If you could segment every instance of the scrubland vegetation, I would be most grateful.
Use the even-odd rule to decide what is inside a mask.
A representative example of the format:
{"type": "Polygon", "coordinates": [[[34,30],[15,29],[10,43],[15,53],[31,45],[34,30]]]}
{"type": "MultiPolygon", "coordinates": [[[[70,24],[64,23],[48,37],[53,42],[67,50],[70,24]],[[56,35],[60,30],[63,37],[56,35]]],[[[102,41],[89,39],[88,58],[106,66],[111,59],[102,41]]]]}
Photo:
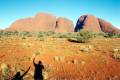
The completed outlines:
{"type": "MultiPolygon", "coordinates": [[[[43,63],[45,67],[44,73],[43,74],[45,78],[46,79],[50,78],[51,75],[53,80],[60,79],[58,80],[67,79],[76,79],[74,75],[75,73],[77,78],[86,80],[90,78],[93,79],[93,76],[89,74],[93,74],[96,78],[96,80],[102,80],[107,79],[104,77],[109,75],[109,79],[112,79],[117,76],[117,79],[119,79],[119,75],[116,74],[119,73],[117,68],[114,68],[119,66],[120,58],[120,46],[119,42],[120,34],[102,33],[104,32],[96,33],[90,31],[82,30],[80,32],[72,33],[63,33],[48,31],[50,32],[31,32],[21,31],[23,32],[18,31],[10,32],[0,31],[0,49],[1,47],[0,54],[0,61],[1,59],[0,66],[0,74],[3,73],[0,76],[0,80],[4,80],[7,79],[12,76],[19,70],[24,73],[24,67],[27,62],[27,68],[29,63],[30,64],[34,57],[38,57],[38,61],[39,59],[43,60],[43,63]],[[112,67],[115,72],[116,70],[115,75],[111,76],[112,72],[112,67]],[[98,79],[99,74],[97,73],[103,74],[103,76],[99,78],[98,79]],[[4,58],[4,55],[10,55],[4,58]],[[101,73],[106,70],[106,73],[101,73]],[[107,74],[109,68],[111,69],[107,74]],[[14,63],[14,65],[12,64],[8,64],[10,63],[14,63]],[[81,74],[83,73],[85,68],[85,73],[81,74]],[[55,74],[59,72],[59,75],[55,74]],[[89,65],[89,69],[88,67],[87,65],[89,65]],[[89,77],[86,75],[90,75],[89,77]],[[8,58],[9,60],[5,59],[8,58]],[[100,65],[101,67],[97,66],[100,65]],[[18,62],[13,62],[16,61],[18,62]],[[78,76],[81,75],[83,76],[78,76]]],[[[25,79],[27,80],[28,76],[33,76],[34,72],[32,68],[25,79]]]]}
{"type": "Polygon", "coordinates": [[[94,38],[99,36],[107,38],[120,38],[120,34],[105,33],[103,32],[96,33],[91,31],[85,30],[81,30],[80,32],[72,33],[62,33],[50,31],[46,32],[34,32],[20,31],[19,32],[17,31],[9,32],[11,31],[2,31],[1,29],[0,33],[0,37],[6,37],[15,36],[22,37],[24,39],[27,37],[36,37],[40,38],[40,41],[44,41],[45,36],[46,37],[59,38],[65,38],[69,40],[67,41],[82,43],[90,42],[89,41],[90,38],[94,38]]]}

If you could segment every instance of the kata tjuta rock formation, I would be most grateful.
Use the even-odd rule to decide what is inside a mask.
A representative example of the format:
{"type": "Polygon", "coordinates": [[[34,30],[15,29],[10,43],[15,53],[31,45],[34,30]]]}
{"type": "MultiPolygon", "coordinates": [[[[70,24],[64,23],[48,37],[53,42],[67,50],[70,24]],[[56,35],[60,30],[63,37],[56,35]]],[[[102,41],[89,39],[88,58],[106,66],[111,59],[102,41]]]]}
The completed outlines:
{"type": "Polygon", "coordinates": [[[117,28],[110,23],[106,21],[99,18],[98,19],[99,23],[102,31],[105,32],[112,33],[116,33],[120,34],[120,29],[117,28]]]}
{"type": "Polygon", "coordinates": [[[74,32],[74,26],[72,21],[68,19],[64,18],[61,17],[57,19],[56,16],[50,14],[44,13],[40,13],[35,16],[36,17],[31,18],[27,18],[18,20],[11,25],[10,27],[5,30],[8,31],[43,31],[45,32],[49,31],[64,32],[74,32]]]}
{"type": "Polygon", "coordinates": [[[77,22],[75,29],[76,32],[80,30],[81,29],[86,29],[98,32],[101,31],[101,30],[98,20],[95,16],[91,15],[84,15],[80,17],[77,22]]]}
{"type": "Polygon", "coordinates": [[[61,17],[60,16],[57,20],[56,25],[55,32],[74,32],[74,29],[73,22],[65,18],[61,17]]]}
{"type": "Polygon", "coordinates": [[[92,15],[84,15],[80,17],[77,22],[74,30],[76,32],[80,31],[81,29],[85,29],[90,30],[96,32],[102,32],[111,33],[115,33],[120,34],[120,30],[118,29],[110,23],[101,19],[96,17],[92,15]]]}

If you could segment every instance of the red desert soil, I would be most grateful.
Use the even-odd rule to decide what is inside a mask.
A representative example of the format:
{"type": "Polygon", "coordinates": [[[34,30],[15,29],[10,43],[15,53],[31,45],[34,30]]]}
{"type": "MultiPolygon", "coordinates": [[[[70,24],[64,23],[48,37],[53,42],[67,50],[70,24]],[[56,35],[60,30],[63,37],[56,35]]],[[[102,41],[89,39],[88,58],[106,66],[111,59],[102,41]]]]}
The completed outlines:
{"type": "MultiPolygon", "coordinates": [[[[71,80],[120,80],[120,62],[112,58],[111,55],[114,48],[120,47],[120,38],[97,38],[93,39],[88,43],[76,43],[70,42],[63,38],[54,38],[46,37],[44,41],[40,41],[39,38],[32,38],[34,37],[23,39],[19,37],[13,37],[15,36],[11,37],[0,38],[0,64],[4,63],[9,65],[12,71],[12,68],[17,68],[25,70],[27,70],[28,67],[31,66],[31,68],[25,80],[33,80],[32,78],[34,70],[34,67],[32,63],[32,58],[36,56],[36,64],[40,59],[45,67],[44,74],[44,78],[45,76],[46,80],[71,80]],[[86,51],[87,52],[80,50],[82,49],[80,48],[86,46],[90,46],[91,48],[90,50],[86,51]]],[[[14,70],[12,74],[12,75],[15,74],[14,70]]]]}

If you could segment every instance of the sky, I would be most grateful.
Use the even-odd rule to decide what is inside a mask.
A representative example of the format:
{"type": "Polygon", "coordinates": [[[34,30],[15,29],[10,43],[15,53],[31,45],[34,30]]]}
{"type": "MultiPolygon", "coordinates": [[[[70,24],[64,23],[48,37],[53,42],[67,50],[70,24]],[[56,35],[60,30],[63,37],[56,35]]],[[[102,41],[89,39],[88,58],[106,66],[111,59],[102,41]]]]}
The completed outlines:
{"type": "Polygon", "coordinates": [[[81,15],[87,14],[91,14],[103,19],[107,21],[112,23],[114,25],[120,29],[120,0],[0,0],[0,29],[4,29],[8,27],[15,21],[19,19],[30,17],[34,17],[37,14],[41,12],[48,13],[52,14],[58,17],[65,17],[73,21],[75,26],[78,19],[81,15]]]}

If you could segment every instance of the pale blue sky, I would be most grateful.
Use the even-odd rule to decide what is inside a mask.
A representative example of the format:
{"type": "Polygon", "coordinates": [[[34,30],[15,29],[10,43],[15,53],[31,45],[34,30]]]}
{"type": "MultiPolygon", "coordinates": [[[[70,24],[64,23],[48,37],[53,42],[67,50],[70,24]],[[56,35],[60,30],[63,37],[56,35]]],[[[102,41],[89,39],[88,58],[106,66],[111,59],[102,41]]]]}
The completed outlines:
{"type": "Polygon", "coordinates": [[[29,17],[35,16],[37,13],[41,12],[50,13],[56,15],[57,17],[62,16],[70,19],[74,21],[74,25],[77,21],[78,17],[84,14],[92,14],[96,16],[104,19],[110,22],[114,25],[118,27],[120,30],[120,0],[0,0],[0,29],[3,29],[9,27],[12,23],[18,19],[29,17]]]}

